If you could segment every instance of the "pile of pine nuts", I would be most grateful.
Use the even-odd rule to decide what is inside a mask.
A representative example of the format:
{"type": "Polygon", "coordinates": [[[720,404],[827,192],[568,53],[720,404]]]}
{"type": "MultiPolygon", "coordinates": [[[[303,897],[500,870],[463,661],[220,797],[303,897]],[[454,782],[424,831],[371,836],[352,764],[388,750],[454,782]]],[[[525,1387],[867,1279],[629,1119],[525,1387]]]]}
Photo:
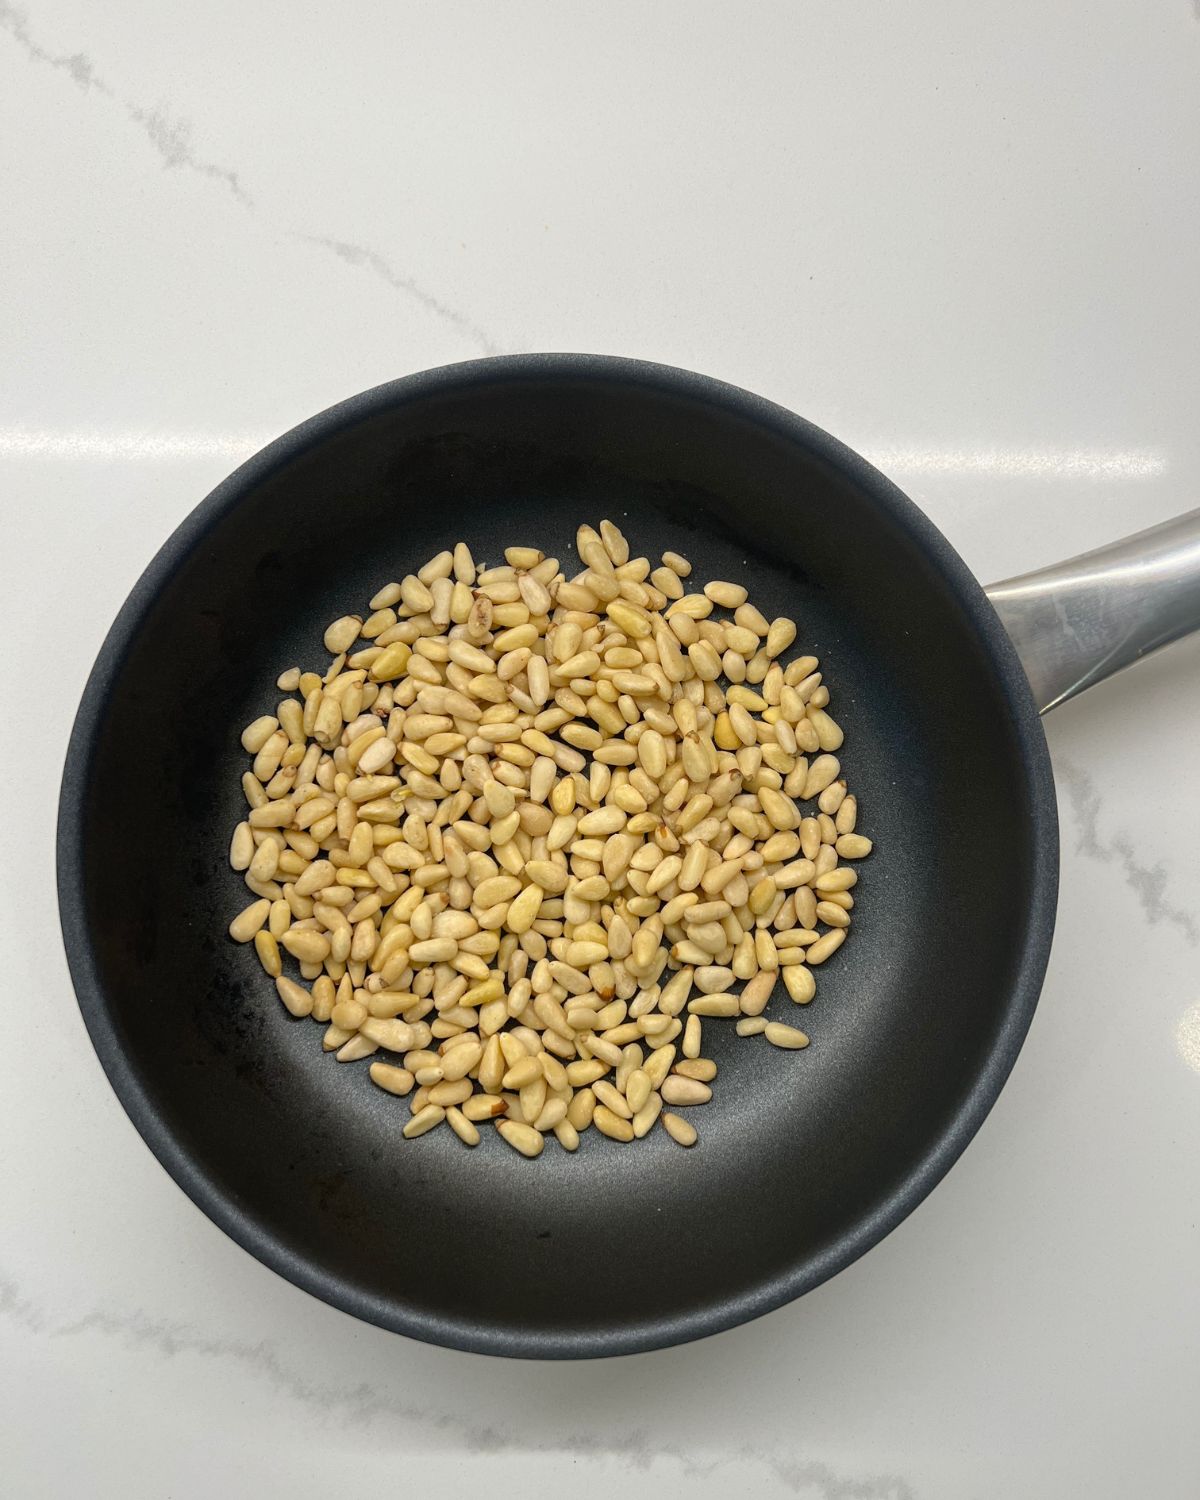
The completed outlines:
{"type": "Polygon", "coordinates": [[[815,970],[840,948],[850,929],[856,861],[870,853],[836,755],[844,741],[814,656],[781,661],[798,634],[791,619],[766,620],[739,584],[716,581],[689,592],[690,563],[676,554],[634,559],[619,528],[607,521],[576,534],[583,570],[568,580],[556,560],[531,547],[508,547],[503,566],[480,568],[463,542],[374,596],[369,616],[336,619],[323,637],[333,660],[324,674],[288,669],[277,682],[289,696],[244,730],[246,819],[234,831],[229,860],[256,898],[229,925],[234,940],[251,943],[289,1013],[324,1024],[323,1047],[345,1063],[374,1056],[369,1077],[383,1091],[410,1098],[409,1139],[445,1123],[470,1147],[488,1119],[516,1152],[537,1157],[549,1132],[570,1152],[589,1125],[617,1142],[644,1137],[658,1120],[676,1143],[691,1147],[698,1133],[675,1109],[707,1103],[718,1067],[703,1055],[702,1025],[710,1018],[737,1018],[736,1030],[789,1050],[808,1046],[803,1030],[764,1016],[778,979],[799,1006],[815,997],[815,970]],[[296,961],[303,984],[283,974],[285,954],[296,961]]]}

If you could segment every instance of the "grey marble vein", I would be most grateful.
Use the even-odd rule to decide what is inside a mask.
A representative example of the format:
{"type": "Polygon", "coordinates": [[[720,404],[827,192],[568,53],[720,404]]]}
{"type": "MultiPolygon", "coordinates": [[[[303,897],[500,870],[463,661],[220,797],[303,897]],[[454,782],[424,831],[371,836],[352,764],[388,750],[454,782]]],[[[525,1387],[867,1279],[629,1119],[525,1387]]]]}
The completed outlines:
{"type": "Polygon", "coordinates": [[[1169,876],[1161,863],[1148,864],[1140,858],[1133,839],[1128,834],[1118,833],[1106,838],[1100,832],[1101,797],[1091,776],[1082,768],[1057,756],[1054,769],[1057,782],[1066,792],[1077,828],[1076,849],[1086,858],[1117,865],[1151,926],[1163,921],[1173,926],[1194,946],[1200,943],[1200,923],[1194,913],[1166,899],[1169,876]]]}
{"type": "Polygon", "coordinates": [[[47,1327],[47,1320],[39,1308],[21,1296],[17,1285],[8,1277],[0,1275],[0,1317],[8,1322],[33,1333],[40,1333],[47,1327]]]}
{"type": "Polygon", "coordinates": [[[495,354],[499,350],[486,333],[468,318],[447,305],[410,277],[398,272],[379,254],[368,247],[321,236],[297,235],[297,238],[329,250],[340,259],[353,266],[364,267],[396,289],[406,292],[441,319],[454,325],[479,346],[485,354],[495,354]]]}
{"type": "MultiPolygon", "coordinates": [[[[4,0],[0,0],[0,31],[7,33],[32,61],[67,73],[84,92],[94,92],[118,103],[134,123],[138,125],[167,168],[183,168],[224,186],[245,209],[254,210],[255,204],[235,170],[203,159],[192,146],[192,123],[183,117],[172,117],[164,105],[148,107],[118,98],[116,90],[98,75],[92,62],[82,53],[57,54],[40,45],[30,32],[27,14],[4,0]]],[[[366,268],[395,290],[405,294],[487,354],[499,352],[497,346],[475,322],[443,301],[416,280],[393,267],[383,256],[366,245],[290,231],[293,237],[324,248],[349,265],[366,268]]]]}
{"type": "Polygon", "coordinates": [[[492,1425],[468,1422],[458,1410],[441,1412],[414,1407],[374,1384],[322,1384],[289,1367],[272,1343],[210,1337],[183,1325],[141,1314],[95,1310],[72,1322],[55,1324],[42,1309],[24,1297],[11,1279],[0,1274],[0,1319],[31,1334],[64,1341],[95,1335],[168,1360],[181,1356],[235,1362],[276,1391],[327,1419],[336,1414],[345,1426],[368,1428],[378,1423],[399,1421],[413,1427],[445,1434],[455,1448],[473,1455],[533,1454],[546,1459],[592,1457],[616,1461],[644,1471],[659,1463],[672,1463],[687,1480],[703,1479],[729,1469],[741,1475],[754,1468],[763,1469],[798,1496],[814,1496],[818,1500],[918,1500],[915,1490],[901,1476],[886,1474],[849,1477],[822,1463],[743,1445],[715,1455],[664,1442],[641,1429],[600,1436],[586,1431],[561,1431],[547,1439],[542,1424],[533,1438],[515,1424],[502,1431],[492,1425]]]}
{"type": "Polygon", "coordinates": [[[9,4],[6,0],[0,0],[0,28],[8,33],[26,53],[30,60],[65,71],[84,92],[94,91],[108,97],[114,97],[114,91],[96,75],[93,65],[83,53],[55,54],[37,44],[28,30],[28,19],[26,13],[9,4]]]}
{"type": "MultiPolygon", "coordinates": [[[[243,206],[252,207],[252,201],[241,185],[235,172],[202,159],[191,146],[191,123],[183,119],[172,120],[162,105],[147,109],[126,101],[121,101],[130,119],[140,126],[167,167],[184,167],[202,176],[224,183],[243,206]]],[[[26,13],[10,5],[7,0],[0,0],[0,27],[12,37],[32,61],[65,71],[84,92],[93,92],[117,101],[116,90],[99,76],[90,60],[82,53],[56,55],[36,42],[30,32],[26,13]]]]}
{"type": "Polygon", "coordinates": [[[225,184],[239,202],[249,208],[253,208],[253,201],[242,187],[236,172],[206,161],[195,155],[190,142],[192,127],[190,121],[182,118],[172,120],[164,107],[160,105],[148,110],[132,105],[126,105],[130,118],[140,125],[168,168],[185,167],[199,174],[225,184]]]}

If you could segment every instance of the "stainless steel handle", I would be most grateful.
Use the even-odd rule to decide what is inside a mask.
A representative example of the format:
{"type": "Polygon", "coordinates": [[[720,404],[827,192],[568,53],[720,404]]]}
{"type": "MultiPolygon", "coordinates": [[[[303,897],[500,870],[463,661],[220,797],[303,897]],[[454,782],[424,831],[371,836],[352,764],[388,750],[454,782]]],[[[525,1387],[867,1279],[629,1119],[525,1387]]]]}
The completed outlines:
{"type": "Polygon", "coordinates": [[[1200,627],[1200,513],[1198,509],[1117,542],[1053,566],[990,586],[986,590],[1017,650],[1032,686],[1039,712],[1044,713],[1105,678],[1200,627]]]}

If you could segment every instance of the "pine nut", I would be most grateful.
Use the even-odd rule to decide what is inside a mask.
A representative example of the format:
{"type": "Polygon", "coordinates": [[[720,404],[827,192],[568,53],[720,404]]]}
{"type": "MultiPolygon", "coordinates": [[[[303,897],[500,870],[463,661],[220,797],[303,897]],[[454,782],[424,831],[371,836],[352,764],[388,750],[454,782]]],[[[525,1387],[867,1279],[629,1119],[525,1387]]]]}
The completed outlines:
{"type": "Polygon", "coordinates": [[[634,1111],[627,1101],[613,1085],[604,1080],[599,1080],[592,1085],[593,1092],[600,1103],[617,1116],[623,1119],[630,1119],[634,1111]]]}
{"type": "Polygon", "coordinates": [[[567,1119],[563,1119],[553,1127],[555,1136],[562,1147],[569,1152],[577,1151],[579,1144],[579,1133],[575,1126],[567,1119]]]}
{"type": "Polygon", "coordinates": [[[663,1083],[659,1091],[665,1103],[678,1106],[693,1106],[705,1104],[712,1099],[712,1090],[703,1082],[672,1074],[663,1083]]]}
{"type": "Polygon", "coordinates": [[[503,1087],[508,1090],[517,1091],[543,1078],[542,1070],[537,1058],[526,1054],[505,1072],[503,1079],[503,1087]]]}
{"type": "Polygon", "coordinates": [[[359,1035],[350,1037],[336,1052],[336,1060],[341,1063],[358,1061],[370,1055],[377,1049],[377,1045],[364,1036],[359,1035]]]}
{"type": "Polygon", "coordinates": [[[801,795],[801,800],[807,801],[816,797],[838,778],[840,771],[840,763],[835,755],[824,754],[817,757],[810,765],[801,795]]]}
{"type": "Polygon", "coordinates": [[[689,1002],[688,1009],[690,1015],[704,1017],[727,1017],[736,1016],[740,1009],[739,995],[734,994],[711,994],[697,997],[689,1002]]]}
{"type": "Polygon", "coordinates": [[[544,1146],[544,1138],[533,1126],[509,1120],[499,1119],[496,1126],[498,1132],[512,1148],[528,1158],[534,1158],[540,1155],[544,1146]]]}
{"type": "Polygon", "coordinates": [[[386,1092],[399,1096],[404,1096],[411,1092],[414,1085],[413,1075],[407,1069],[382,1062],[374,1062],[370,1067],[369,1074],[371,1081],[386,1092]]]}
{"type": "Polygon", "coordinates": [[[444,1108],[431,1104],[427,1104],[410,1118],[403,1128],[404,1137],[410,1139],[421,1136],[439,1125],[447,1116],[444,1108]]]}
{"type": "Polygon", "coordinates": [[[237,871],[245,871],[249,867],[255,851],[253,833],[250,823],[242,821],[236,827],[231,841],[229,858],[231,867],[237,871]]]}
{"type": "Polygon", "coordinates": [[[471,1147],[478,1145],[480,1140],[480,1134],[477,1128],[462,1112],[458,1107],[451,1107],[446,1110],[446,1119],[451,1128],[463,1143],[471,1147]]]}
{"type": "Polygon", "coordinates": [[[682,1077],[696,1080],[707,1083],[712,1081],[717,1075],[717,1064],[709,1059],[698,1058],[690,1059],[686,1057],[675,1065],[674,1073],[682,1077]]]}
{"type": "Polygon", "coordinates": [[[508,1104],[501,1098],[486,1094],[475,1094],[460,1108],[466,1119],[476,1122],[495,1118],[505,1113],[508,1104]]]}
{"type": "Polygon", "coordinates": [[[279,997],[292,1016],[300,1018],[310,1015],[313,1010],[313,998],[310,992],[291,979],[281,975],[276,978],[275,983],[279,997]]]}
{"type": "Polygon", "coordinates": [[[236,942],[245,943],[252,941],[256,933],[266,924],[271,908],[271,900],[262,898],[251,903],[230,923],[229,934],[236,942]]]}
{"type": "Polygon", "coordinates": [[[706,597],[719,607],[733,610],[746,602],[747,590],[744,586],[722,581],[712,581],[705,585],[703,591],[706,597]]]}
{"type": "MultiPolygon", "coordinates": [[[[371,1040],[388,1049],[400,1053],[406,1052],[415,1045],[420,1034],[417,1027],[397,1019],[370,1017],[360,1023],[360,1031],[371,1040]]],[[[426,1038],[429,1030],[424,1028],[426,1038]]]]}
{"type": "Polygon", "coordinates": [[[246,726],[241,735],[241,742],[243,749],[256,756],[267,743],[278,728],[278,721],[273,715],[263,715],[246,726]]]}
{"type": "Polygon", "coordinates": [[[675,1056],[675,1047],[669,1043],[655,1049],[645,1061],[643,1068],[654,1089],[658,1089],[668,1074],[675,1056]]]}
{"type": "Polygon", "coordinates": [[[646,1103],[652,1091],[651,1080],[642,1068],[635,1068],[626,1082],[625,1091],[626,1100],[631,1113],[636,1116],[646,1103]]]}
{"type": "MultiPolygon", "coordinates": [[[[742,1015],[750,1017],[760,1015],[767,1005],[774,988],[776,977],[775,972],[763,970],[757,973],[744,986],[740,996],[740,1007],[742,1015]]],[[[786,971],[784,976],[786,984],[786,971]]]]}
{"type": "Polygon", "coordinates": [[[301,963],[320,964],[330,956],[331,948],[330,940],[323,934],[312,929],[300,929],[293,927],[283,934],[281,941],[286,950],[301,963]]]}
{"type": "Polygon", "coordinates": [[[618,1142],[628,1142],[634,1140],[634,1130],[630,1119],[621,1117],[603,1104],[597,1104],[593,1113],[592,1122],[601,1133],[618,1142]]]}
{"type": "Polygon", "coordinates": [[[707,1102],[717,1065],[702,1055],[702,1017],[736,1018],[736,1031],[797,1049],[804,1034],[764,1017],[779,976],[794,1003],[810,1004],[817,990],[811,969],[837,952],[852,918],[857,861],[871,853],[837,757],[844,740],[816,657],[782,658],[797,637],[794,620],[765,618],[739,583],[717,580],[687,594],[691,565],[675,553],[636,559],[619,527],[607,520],[577,530],[580,574],[530,545],[508,547],[502,565],[480,567],[462,542],[378,590],[366,610],[334,620],[322,637],[333,661],[319,672],[289,668],[277,677],[284,699],[241,731],[253,767],[241,779],[247,810],[230,839],[229,860],[255,898],[230,923],[231,938],[250,943],[289,1013],[323,1023],[322,1047],[346,1062],[385,1048],[405,1063],[371,1062],[371,1082],[388,1092],[411,1095],[410,1139],[446,1120],[464,1144],[478,1143],[477,1122],[492,1118],[513,1149],[537,1156],[549,1131],[570,1152],[590,1124],[617,1142],[643,1138],[658,1120],[683,1145],[696,1133],[663,1105],[707,1102]],[[312,991],[283,972],[294,961],[312,991]]]}
{"type": "Polygon", "coordinates": [[[764,1034],[768,1042],[779,1048],[793,1050],[805,1048],[809,1045],[809,1038],[803,1031],[779,1022],[770,1022],[765,1026],[764,1034]]]}
{"type": "Polygon", "coordinates": [[[323,640],[326,649],[335,657],[348,650],[357,638],[362,624],[361,618],[356,616],[346,616],[333,622],[325,631],[323,640]]]}
{"type": "Polygon", "coordinates": [[[806,964],[789,964],[782,969],[782,977],[790,998],[797,1004],[809,1004],[814,997],[816,988],[815,979],[806,964]]]}
{"type": "Polygon", "coordinates": [[[793,643],[796,637],[797,629],[795,622],[785,617],[779,617],[771,623],[767,632],[766,649],[768,655],[773,658],[777,657],[793,643]]]}
{"type": "Polygon", "coordinates": [[[264,928],[256,933],[253,941],[261,966],[270,977],[278,978],[282,971],[282,963],[278,942],[275,936],[264,928]]]}
{"type": "Polygon", "coordinates": [[[661,1095],[656,1092],[651,1092],[641,1107],[635,1114],[632,1121],[634,1139],[642,1139],[647,1135],[662,1112],[663,1102],[661,1095]]]}
{"type": "Polygon", "coordinates": [[[341,1000],[334,1004],[331,1016],[333,1023],[343,1029],[350,1031],[357,1030],[368,1015],[367,1007],[358,1000],[352,999],[341,1000]]]}
{"type": "Polygon", "coordinates": [[[820,965],[835,953],[845,940],[846,934],[845,929],[834,928],[826,933],[814,944],[806,949],[806,960],[809,965],[820,965]]]}
{"type": "Polygon", "coordinates": [[[447,1108],[460,1105],[470,1098],[473,1091],[470,1080],[465,1078],[455,1081],[442,1080],[429,1086],[429,1102],[447,1108]]]}
{"type": "Polygon", "coordinates": [[[670,1137],[679,1145],[685,1147],[691,1147],[696,1143],[698,1136],[696,1129],[693,1125],[682,1117],[670,1112],[664,1112],[660,1117],[663,1125],[670,1137]]]}

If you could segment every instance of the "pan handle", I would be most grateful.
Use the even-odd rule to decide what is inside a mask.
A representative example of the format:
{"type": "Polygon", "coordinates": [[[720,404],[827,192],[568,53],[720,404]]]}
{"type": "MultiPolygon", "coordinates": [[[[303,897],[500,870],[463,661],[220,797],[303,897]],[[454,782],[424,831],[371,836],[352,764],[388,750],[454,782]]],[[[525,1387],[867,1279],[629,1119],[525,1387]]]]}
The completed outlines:
{"type": "Polygon", "coordinates": [[[1200,511],[1196,510],[1080,556],[988,587],[986,591],[1013,643],[1029,678],[1039,710],[1042,715],[1087,688],[1200,627],[1200,511]]]}

